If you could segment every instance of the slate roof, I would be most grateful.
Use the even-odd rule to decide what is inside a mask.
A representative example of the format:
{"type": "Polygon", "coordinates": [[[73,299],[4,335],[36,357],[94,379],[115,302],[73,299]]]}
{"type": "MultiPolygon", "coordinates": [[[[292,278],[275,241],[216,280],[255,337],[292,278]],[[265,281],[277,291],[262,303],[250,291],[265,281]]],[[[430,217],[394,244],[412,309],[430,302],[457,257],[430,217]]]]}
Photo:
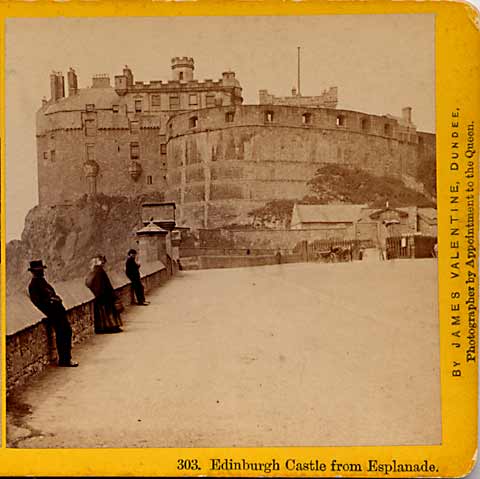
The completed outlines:
{"type": "Polygon", "coordinates": [[[111,109],[113,104],[119,104],[119,97],[113,87],[107,87],[105,88],[86,88],[78,90],[77,94],[69,96],[51,103],[46,106],[44,113],[47,114],[55,113],[61,111],[85,111],[85,104],[94,104],[96,110],[101,109],[111,109]]]}

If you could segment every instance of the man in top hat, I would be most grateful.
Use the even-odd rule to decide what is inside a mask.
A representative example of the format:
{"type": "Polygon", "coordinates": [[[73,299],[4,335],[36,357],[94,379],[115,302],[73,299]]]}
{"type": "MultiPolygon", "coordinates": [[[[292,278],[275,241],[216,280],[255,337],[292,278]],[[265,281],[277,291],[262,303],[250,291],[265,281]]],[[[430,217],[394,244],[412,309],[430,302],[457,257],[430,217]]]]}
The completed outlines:
{"type": "Polygon", "coordinates": [[[71,359],[71,349],[72,331],[62,300],[56,293],[53,287],[48,283],[44,277],[44,271],[46,267],[41,260],[35,260],[30,262],[30,266],[29,270],[33,276],[28,288],[30,298],[33,304],[46,316],[53,327],[55,332],[58,357],[59,358],[58,365],[62,367],[75,367],[79,364],[71,359]]]}
{"type": "Polygon", "coordinates": [[[134,296],[136,296],[138,306],[139,305],[148,305],[150,302],[145,301],[144,290],[141,280],[139,269],[140,269],[140,264],[136,261],[137,253],[136,249],[129,249],[126,262],[126,270],[125,268],[126,276],[131,280],[131,303],[134,304],[134,296]]]}

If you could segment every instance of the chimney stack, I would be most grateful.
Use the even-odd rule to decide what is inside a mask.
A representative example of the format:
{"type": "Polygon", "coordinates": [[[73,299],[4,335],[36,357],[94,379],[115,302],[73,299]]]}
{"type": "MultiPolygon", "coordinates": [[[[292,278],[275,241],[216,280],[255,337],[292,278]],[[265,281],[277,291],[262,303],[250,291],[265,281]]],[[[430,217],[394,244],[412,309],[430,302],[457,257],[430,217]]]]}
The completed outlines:
{"type": "Polygon", "coordinates": [[[411,112],[412,114],[412,107],[405,107],[403,108],[402,109],[402,117],[405,122],[410,123],[412,122],[411,112]]]}
{"type": "Polygon", "coordinates": [[[50,76],[51,96],[51,100],[56,101],[65,97],[65,92],[64,77],[62,73],[53,71],[50,76]]]}
{"type": "Polygon", "coordinates": [[[76,73],[74,69],[70,68],[67,74],[68,84],[68,95],[71,96],[77,94],[78,90],[78,81],[76,73]]]}

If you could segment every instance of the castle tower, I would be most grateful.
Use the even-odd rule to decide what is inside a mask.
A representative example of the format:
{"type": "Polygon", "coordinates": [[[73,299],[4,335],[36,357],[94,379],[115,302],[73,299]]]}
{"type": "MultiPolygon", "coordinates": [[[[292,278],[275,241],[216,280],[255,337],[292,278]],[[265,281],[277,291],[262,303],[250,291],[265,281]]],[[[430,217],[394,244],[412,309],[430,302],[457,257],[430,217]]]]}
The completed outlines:
{"type": "Polygon", "coordinates": [[[172,77],[173,81],[193,81],[194,62],[193,58],[187,57],[175,57],[171,59],[172,77]]]}

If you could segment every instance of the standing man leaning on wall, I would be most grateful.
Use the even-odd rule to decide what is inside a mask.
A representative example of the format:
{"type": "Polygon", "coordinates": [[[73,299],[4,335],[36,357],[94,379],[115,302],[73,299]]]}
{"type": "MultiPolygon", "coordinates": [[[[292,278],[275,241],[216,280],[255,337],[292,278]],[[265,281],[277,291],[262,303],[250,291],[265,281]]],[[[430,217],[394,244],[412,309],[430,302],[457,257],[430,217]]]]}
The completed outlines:
{"type": "Polygon", "coordinates": [[[56,293],[53,287],[48,283],[44,277],[44,271],[46,267],[41,260],[35,260],[30,262],[30,266],[29,270],[33,276],[28,288],[29,295],[32,302],[42,313],[46,315],[55,332],[58,357],[58,366],[63,367],[77,367],[79,363],[71,360],[71,353],[72,330],[68,320],[66,311],[63,305],[62,300],[56,293]]]}
{"type": "Polygon", "coordinates": [[[135,305],[134,298],[135,295],[137,302],[136,304],[141,305],[148,305],[150,302],[145,301],[144,290],[141,280],[139,269],[140,269],[140,264],[136,261],[137,253],[136,249],[129,249],[126,262],[126,276],[130,279],[131,283],[131,303],[135,305]]]}

